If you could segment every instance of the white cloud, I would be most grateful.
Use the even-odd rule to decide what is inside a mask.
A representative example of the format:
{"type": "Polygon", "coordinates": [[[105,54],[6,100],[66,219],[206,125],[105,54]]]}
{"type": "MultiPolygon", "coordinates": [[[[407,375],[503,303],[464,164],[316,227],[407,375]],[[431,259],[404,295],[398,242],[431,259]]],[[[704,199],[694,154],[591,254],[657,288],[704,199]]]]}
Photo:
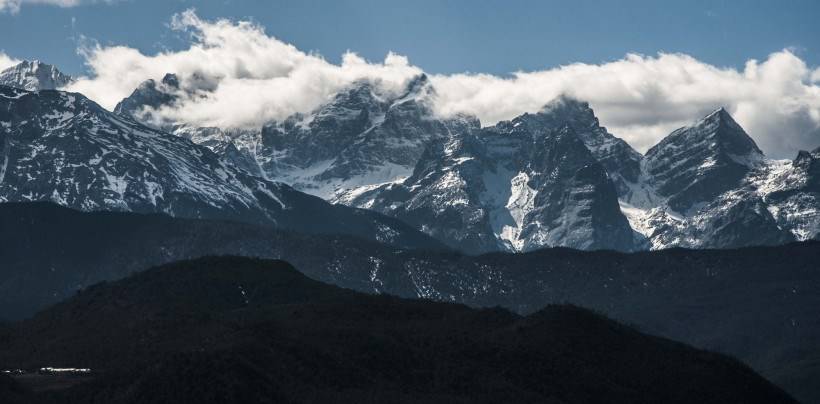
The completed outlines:
{"type": "Polygon", "coordinates": [[[5,52],[0,51],[0,71],[17,64],[21,62],[20,61],[11,57],[4,53],[5,52]]]}
{"type": "MultiPolygon", "coordinates": [[[[810,149],[820,146],[820,69],[812,70],[790,50],[782,50],[761,61],[750,60],[743,69],[719,68],[682,54],[660,54],[656,56],[628,55],[620,60],[599,64],[575,64],[534,72],[521,72],[505,77],[483,74],[431,75],[439,95],[435,106],[442,115],[463,112],[475,114],[487,125],[527,112],[534,112],[558,94],[565,93],[590,102],[604,125],[642,152],[674,129],[691,122],[720,106],[725,106],[771,157],[793,157],[798,149],[810,149]]],[[[167,72],[178,73],[196,95],[159,112],[164,118],[200,125],[231,126],[258,126],[270,120],[281,119],[295,112],[308,112],[327,100],[332,94],[356,80],[369,79],[377,81],[384,92],[396,92],[411,78],[422,71],[402,56],[390,53],[383,62],[369,62],[352,53],[345,54],[340,64],[330,63],[318,55],[306,53],[265,33],[260,26],[248,22],[204,21],[190,10],[174,17],[171,26],[192,36],[189,49],[145,55],[134,49],[122,46],[105,47],[95,46],[83,50],[93,77],[80,80],[72,88],[111,108],[147,78],[159,79],[167,72]]]]}
{"type": "Polygon", "coordinates": [[[725,106],[767,154],[778,157],[792,157],[797,149],[820,147],[820,89],[811,79],[812,73],[801,59],[788,50],[772,53],[764,62],[749,61],[742,70],[715,67],[683,54],[661,54],[656,57],[629,55],[618,61],[596,65],[575,64],[537,72],[517,73],[510,79],[487,75],[464,75],[434,76],[433,80],[441,94],[440,107],[445,114],[458,111],[475,113],[488,122],[511,118],[525,111],[535,112],[548,100],[563,92],[590,102],[602,122],[615,134],[625,139],[638,149],[644,151],[674,129],[687,124],[717,107],[725,106]]]}
{"type": "Polygon", "coordinates": [[[162,111],[166,118],[216,126],[259,126],[272,119],[281,119],[296,112],[313,110],[335,92],[354,81],[362,79],[378,79],[384,91],[399,91],[410,78],[421,73],[420,69],[409,65],[406,58],[391,53],[380,63],[370,63],[352,53],[345,54],[340,65],[331,64],[319,56],[305,53],[288,44],[266,35],[261,27],[247,22],[232,23],[226,20],[208,22],[200,20],[191,10],[173,18],[171,27],[191,33],[193,42],[190,48],[179,52],[163,52],[149,57],[129,47],[92,47],[83,51],[94,77],[77,81],[70,89],[85,94],[107,108],[111,108],[147,78],[159,79],[169,72],[178,74],[183,80],[183,86],[193,90],[209,89],[214,91],[197,91],[198,96],[192,97],[178,108],[162,111]]]}
{"type": "Polygon", "coordinates": [[[19,12],[23,4],[32,4],[51,5],[65,8],[78,6],[82,4],[103,3],[111,3],[118,0],[0,0],[0,13],[4,12],[8,12],[15,14],[19,12]]]}

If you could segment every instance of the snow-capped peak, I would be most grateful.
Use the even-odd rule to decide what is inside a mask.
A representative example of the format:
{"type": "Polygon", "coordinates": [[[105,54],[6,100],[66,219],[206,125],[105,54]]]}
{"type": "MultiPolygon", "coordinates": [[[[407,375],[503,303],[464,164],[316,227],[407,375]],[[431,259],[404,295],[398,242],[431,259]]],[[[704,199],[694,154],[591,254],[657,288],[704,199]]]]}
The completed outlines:
{"type": "MultiPolygon", "coordinates": [[[[753,164],[762,158],[763,154],[754,141],[733,118],[725,108],[721,107],[706,116],[693,125],[676,130],[661,142],[657,147],[667,143],[674,142],[678,139],[685,141],[692,146],[710,148],[734,157],[737,162],[743,164],[753,164]]],[[[654,147],[646,155],[652,154],[654,147]]]]}
{"type": "Polygon", "coordinates": [[[8,68],[0,72],[0,85],[24,89],[29,91],[52,90],[64,87],[71,83],[73,79],[69,76],[61,72],[55,67],[37,60],[31,61],[24,61],[14,66],[8,68]]]}

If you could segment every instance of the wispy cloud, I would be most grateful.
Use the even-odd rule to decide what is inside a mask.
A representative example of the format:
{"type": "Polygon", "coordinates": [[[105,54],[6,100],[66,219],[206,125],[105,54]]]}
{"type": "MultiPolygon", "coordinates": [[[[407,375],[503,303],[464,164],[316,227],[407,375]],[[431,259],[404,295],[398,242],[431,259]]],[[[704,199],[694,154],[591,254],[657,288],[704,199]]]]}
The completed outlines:
{"type": "Polygon", "coordinates": [[[113,3],[118,0],[0,0],[0,12],[8,12],[14,14],[18,13],[21,9],[23,5],[30,4],[52,5],[65,8],[78,6],[83,4],[106,3],[113,3]]]}
{"type": "MultiPolygon", "coordinates": [[[[640,150],[645,150],[675,128],[686,124],[720,106],[726,106],[770,156],[791,158],[797,150],[820,147],[820,69],[811,69],[792,49],[773,52],[763,61],[749,60],[742,69],[716,67],[684,54],[626,55],[623,59],[601,64],[573,64],[534,72],[519,72],[507,77],[484,74],[431,75],[431,80],[438,90],[435,106],[439,114],[470,113],[477,116],[487,125],[527,112],[534,112],[557,95],[565,93],[590,102],[605,126],[640,150]]],[[[93,76],[78,81],[72,88],[111,108],[147,78],[159,79],[167,72],[177,73],[194,96],[184,97],[177,105],[157,111],[162,118],[199,125],[228,127],[259,126],[271,120],[279,120],[295,112],[308,112],[327,100],[334,93],[357,80],[370,79],[384,92],[396,92],[411,78],[423,71],[405,57],[391,53],[381,62],[367,61],[353,53],[344,54],[341,64],[330,63],[318,55],[304,52],[265,33],[263,28],[251,22],[222,20],[204,21],[191,10],[174,17],[171,26],[190,35],[190,47],[180,51],[166,51],[149,56],[127,46],[92,46],[82,49],[93,76]]]]}

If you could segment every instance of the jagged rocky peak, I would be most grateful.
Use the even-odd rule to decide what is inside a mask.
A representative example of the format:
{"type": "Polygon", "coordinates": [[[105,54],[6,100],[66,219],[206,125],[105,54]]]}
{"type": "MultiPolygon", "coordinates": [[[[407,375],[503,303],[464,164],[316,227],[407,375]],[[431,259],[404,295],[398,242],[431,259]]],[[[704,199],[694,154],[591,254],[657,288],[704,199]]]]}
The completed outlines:
{"type": "Polygon", "coordinates": [[[588,132],[598,130],[598,121],[588,103],[563,94],[546,104],[537,113],[525,113],[507,121],[502,121],[495,125],[497,129],[513,134],[527,133],[533,136],[537,136],[545,134],[553,134],[555,130],[564,127],[570,127],[582,138],[591,138],[601,134],[588,132]]]}
{"type": "Polygon", "coordinates": [[[499,127],[509,126],[520,131],[525,129],[532,134],[543,133],[548,133],[565,126],[569,126],[606,170],[608,175],[614,182],[620,197],[629,199],[632,188],[631,184],[638,182],[641,170],[640,166],[643,156],[623,140],[609,133],[600,123],[589,103],[566,94],[562,94],[557,97],[542,107],[540,111],[534,114],[524,114],[508,122],[500,123],[499,127]]]}
{"type": "Polygon", "coordinates": [[[329,198],[340,190],[397,181],[409,176],[429,142],[450,136],[454,132],[469,131],[480,127],[477,119],[461,115],[446,119],[436,116],[430,102],[435,93],[426,75],[419,75],[409,80],[401,91],[385,91],[378,82],[363,80],[355,82],[335,95],[329,102],[311,113],[294,115],[280,123],[273,123],[264,127],[261,136],[261,147],[256,147],[255,156],[269,177],[280,179],[310,193],[329,198]]]}
{"type": "Polygon", "coordinates": [[[820,161],[820,148],[817,148],[811,151],[801,150],[793,161],[793,167],[800,168],[806,170],[810,170],[816,166],[818,166],[817,162],[820,161]]]}
{"type": "Polygon", "coordinates": [[[681,128],[674,131],[646,153],[646,170],[655,183],[659,194],[669,198],[669,206],[678,211],[684,213],[697,205],[711,200],[722,193],[735,187],[753,169],[761,164],[765,159],[763,154],[751,138],[730,115],[724,108],[719,108],[693,125],[681,128]]]}
{"type": "Polygon", "coordinates": [[[563,246],[584,249],[604,249],[631,250],[639,248],[628,222],[619,210],[618,197],[613,182],[570,125],[555,126],[544,124],[539,114],[526,114],[494,126],[469,132],[456,133],[432,143],[422,155],[411,177],[401,183],[353,190],[339,198],[339,202],[375,210],[405,221],[451,245],[472,253],[502,250],[527,251],[548,246],[563,246]]]}
{"type": "Polygon", "coordinates": [[[32,61],[24,61],[14,66],[8,68],[0,72],[0,85],[24,89],[29,91],[52,90],[64,87],[71,83],[73,80],[70,76],[61,72],[54,66],[42,62],[38,60],[32,61]]]}
{"type": "Polygon", "coordinates": [[[820,205],[820,148],[810,151],[801,150],[793,161],[771,161],[762,169],[757,171],[750,181],[763,196],[771,211],[780,226],[791,231],[799,241],[814,239],[820,239],[820,216],[817,212],[820,205]]]}
{"type": "Polygon", "coordinates": [[[272,176],[277,176],[293,167],[305,167],[335,158],[361,134],[382,119],[388,106],[385,100],[380,99],[374,91],[372,83],[366,80],[360,80],[334,95],[330,101],[309,114],[297,113],[280,122],[273,122],[263,126],[261,136],[262,148],[259,152],[264,168],[272,176]]]}
{"type": "Polygon", "coordinates": [[[359,109],[366,108],[379,103],[379,100],[374,91],[372,83],[367,80],[361,80],[355,82],[345,89],[337,93],[330,102],[322,106],[318,111],[324,111],[335,108],[342,107],[353,109],[359,109]]]}
{"type": "MultiPolygon", "coordinates": [[[[541,135],[531,135],[532,142],[519,143],[516,152],[506,158],[494,155],[502,161],[522,159],[514,164],[500,164],[497,172],[511,172],[513,177],[502,182],[509,185],[509,200],[501,198],[502,208],[489,210],[496,215],[492,220],[494,229],[499,238],[513,246],[513,250],[531,250],[548,246],[563,246],[582,249],[599,249],[632,250],[640,248],[642,240],[634,235],[625,217],[620,211],[615,183],[607,173],[605,167],[585,143],[582,137],[569,123],[549,129],[537,128],[541,135]],[[519,232],[511,238],[510,230],[517,227],[519,232]]],[[[492,139],[493,128],[487,128],[487,148],[493,153],[508,146],[492,139]]]]}
{"type": "Polygon", "coordinates": [[[146,115],[149,109],[158,109],[164,106],[172,105],[178,98],[177,92],[180,88],[179,78],[174,74],[170,73],[165,75],[159,83],[153,79],[149,79],[145,81],[127,97],[117,104],[114,111],[117,114],[134,118],[143,123],[147,123],[151,119],[146,115]]]}
{"type": "Polygon", "coordinates": [[[435,96],[436,92],[427,75],[423,73],[416,76],[409,81],[406,87],[406,92],[398,100],[419,100],[428,101],[430,96],[435,96]]]}
{"type": "Polygon", "coordinates": [[[180,84],[179,79],[177,75],[173,73],[167,73],[163,78],[161,81],[162,84],[169,87],[169,88],[178,89],[180,88],[180,84]]]}
{"type": "Polygon", "coordinates": [[[599,121],[595,118],[594,113],[588,103],[572,96],[563,93],[558,96],[543,106],[539,113],[548,116],[553,116],[557,115],[567,117],[571,120],[579,120],[589,124],[592,120],[596,125],[599,121]]]}
{"type": "Polygon", "coordinates": [[[685,149],[696,149],[708,150],[714,155],[721,157],[728,158],[737,163],[750,167],[756,166],[763,158],[763,154],[754,141],[732,117],[725,108],[721,107],[708,115],[693,125],[681,128],[674,131],[647,152],[647,158],[654,159],[669,152],[670,146],[679,148],[683,145],[685,149]]]}
{"type": "MultiPolygon", "coordinates": [[[[791,164],[793,168],[789,175],[782,179],[777,181],[781,191],[786,191],[785,194],[792,194],[803,191],[803,192],[820,193],[820,147],[811,151],[801,150],[791,164]]],[[[774,199],[784,196],[784,192],[779,192],[773,195],[774,199]]]]}
{"type": "MultiPolygon", "coordinates": [[[[542,123],[552,127],[569,126],[584,142],[590,149],[594,153],[603,153],[601,146],[609,141],[616,140],[630,148],[624,141],[607,132],[605,128],[601,126],[599,121],[588,102],[582,101],[568,95],[562,94],[542,107],[536,115],[542,123]]],[[[639,157],[639,154],[633,150],[634,154],[639,157]]],[[[601,157],[606,157],[602,154],[601,157]]]]}
{"type": "MultiPolygon", "coordinates": [[[[370,113],[375,119],[379,113],[384,113],[388,110],[402,103],[411,103],[420,101],[436,93],[426,75],[422,74],[409,80],[404,90],[396,94],[391,95],[380,90],[378,83],[364,79],[356,81],[337,93],[329,102],[323,105],[311,114],[316,118],[325,117],[338,119],[349,117],[351,112],[356,113],[370,113]]],[[[297,118],[304,118],[303,114],[297,114],[297,118]]]]}
{"type": "Polygon", "coordinates": [[[181,127],[192,128],[184,122],[168,121],[155,112],[163,107],[172,106],[182,98],[190,98],[206,94],[216,89],[217,83],[213,78],[198,72],[182,76],[172,73],[167,73],[161,80],[149,79],[141,83],[130,95],[119,102],[113,111],[118,114],[129,117],[143,124],[166,131],[172,132],[181,127]]]}
{"type": "Polygon", "coordinates": [[[333,136],[332,130],[343,128],[350,125],[353,130],[364,130],[371,121],[383,113],[386,108],[386,101],[377,96],[371,82],[362,80],[356,82],[346,89],[336,94],[331,101],[323,105],[312,114],[297,114],[288,118],[286,122],[293,125],[314,128],[329,136],[333,136]]]}
{"type": "Polygon", "coordinates": [[[703,126],[708,130],[713,130],[718,141],[716,146],[719,147],[732,158],[739,163],[751,166],[756,164],[762,159],[763,154],[754,141],[723,107],[722,107],[703,119],[699,124],[703,126]]]}

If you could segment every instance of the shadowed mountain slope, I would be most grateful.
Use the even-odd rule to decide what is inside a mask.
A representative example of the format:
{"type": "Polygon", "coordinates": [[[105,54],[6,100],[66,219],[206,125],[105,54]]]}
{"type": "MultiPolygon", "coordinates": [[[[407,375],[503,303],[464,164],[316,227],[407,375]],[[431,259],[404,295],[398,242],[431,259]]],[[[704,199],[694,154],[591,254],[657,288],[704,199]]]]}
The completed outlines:
{"type": "Polygon", "coordinates": [[[547,249],[525,254],[491,254],[475,257],[455,253],[405,250],[344,236],[303,235],[231,222],[177,219],[165,216],[102,212],[83,213],[48,204],[1,204],[0,209],[0,306],[6,319],[21,319],[94,283],[121,278],[154,265],[213,254],[228,254],[286,259],[312,278],[360,291],[459,302],[474,306],[503,306],[525,315],[553,303],[571,303],[598,310],[613,318],[639,326],[642,330],[736,356],[808,403],[820,397],[820,391],[812,381],[820,375],[820,323],[816,312],[820,304],[820,243],[812,242],[775,247],[724,250],[672,250],[626,254],[611,252],[587,252],[564,249],[547,249]]]}
{"type": "Polygon", "coordinates": [[[596,314],[571,306],[549,306],[524,318],[501,309],[477,310],[458,305],[361,294],[310,280],[285,262],[222,256],[168,264],[113,283],[95,285],[1,334],[0,362],[19,368],[83,366],[97,371],[96,381],[42,394],[47,397],[77,402],[142,403],[177,402],[316,402],[339,401],[374,402],[497,402],[501,400],[558,403],[727,403],[792,403],[793,399],[743,365],[728,358],[657,337],[648,336],[596,314]]]}

